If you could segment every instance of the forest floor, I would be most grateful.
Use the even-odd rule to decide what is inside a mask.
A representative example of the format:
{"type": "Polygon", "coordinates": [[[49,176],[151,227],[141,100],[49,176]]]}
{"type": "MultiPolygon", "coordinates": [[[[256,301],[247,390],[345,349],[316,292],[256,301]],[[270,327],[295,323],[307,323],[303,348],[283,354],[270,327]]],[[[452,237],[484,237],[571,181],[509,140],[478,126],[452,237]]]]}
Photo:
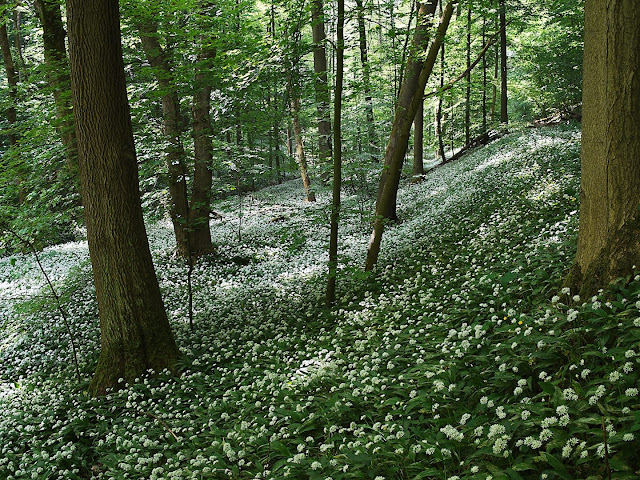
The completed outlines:
{"type": "Polygon", "coordinates": [[[378,269],[370,276],[362,273],[376,171],[357,172],[346,185],[341,230],[338,306],[328,310],[323,304],[327,268],[329,189],[319,188],[317,203],[305,203],[298,180],[265,189],[241,199],[231,198],[214,206],[222,218],[211,222],[216,253],[200,261],[194,271],[194,332],[188,328],[185,263],[173,256],[171,225],[162,221],[147,228],[166,307],[183,356],[179,378],[164,372],[99,399],[89,399],[85,392],[99,351],[99,325],[85,242],[48,247],[40,255],[42,264],[58,291],[77,344],[81,383],[76,378],[67,329],[32,255],[20,254],[0,259],[0,479],[108,478],[113,479],[406,479],[479,480],[639,478],[640,276],[618,285],[598,297],[583,300],[562,289],[562,279],[574,256],[578,212],[580,133],[575,125],[515,132],[427,174],[422,183],[403,186],[398,196],[400,223],[386,229],[378,269]]]}

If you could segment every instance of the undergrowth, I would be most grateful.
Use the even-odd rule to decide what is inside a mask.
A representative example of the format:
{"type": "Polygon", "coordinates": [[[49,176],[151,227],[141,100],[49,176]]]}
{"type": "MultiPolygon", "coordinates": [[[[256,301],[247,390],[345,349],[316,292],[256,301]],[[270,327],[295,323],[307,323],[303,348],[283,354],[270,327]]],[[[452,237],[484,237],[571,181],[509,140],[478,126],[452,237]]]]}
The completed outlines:
{"type": "Polygon", "coordinates": [[[216,206],[222,218],[211,223],[216,253],[198,263],[194,275],[196,332],[189,332],[186,310],[186,265],[171,254],[171,229],[164,222],[150,227],[151,244],[165,301],[183,356],[181,377],[162,372],[99,399],[88,399],[85,392],[99,349],[99,328],[85,245],[69,244],[44,251],[44,261],[63,296],[79,346],[84,383],[76,385],[65,329],[48,299],[30,300],[42,284],[28,254],[0,260],[0,478],[207,479],[405,479],[480,480],[636,478],[640,475],[638,377],[640,354],[640,277],[625,279],[597,297],[581,299],[560,287],[573,257],[576,239],[579,179],[579,134],[574,126],[512,134],[451,164],[427,174],[422,183],[404,187],[398,196],[401,222],[386,231],[379,266],[372,277],[360,274],[368,234],[362,228],[362,199],[355,190],[347,196],[342,221],[339,305],[328,310],[322,304],[326,267],[328,191],[320,190],[318,205],[303,203],[298,182],[266,189],[244,199],[242,212],[233,198],[216,206]]]}

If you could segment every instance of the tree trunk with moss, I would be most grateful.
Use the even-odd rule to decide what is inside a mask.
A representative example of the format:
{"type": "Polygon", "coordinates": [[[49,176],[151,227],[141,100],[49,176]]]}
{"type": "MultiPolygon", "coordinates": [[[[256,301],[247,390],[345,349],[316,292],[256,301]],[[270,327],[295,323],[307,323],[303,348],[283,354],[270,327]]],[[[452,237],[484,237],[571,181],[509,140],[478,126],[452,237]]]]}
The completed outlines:
{"type": "Polygon", "coordinates": [[[640,267],[640,78],[640,55],[638,49],[640,42],[640,4],[635,0],[587,0],[585,7],[585,40],[582,139],[581,198],[578,249],[574,265],[566,284],[583,296],[591,295],[618,277],[629,276],[640,267]]]}
{"type": "Polygon", "coordinates": [[[118,388],[118,378],[133,382],[151,368],[157,372],[166,368],[173,369],[179,353],[168,322],[153,265],[144,225],[139,195],[137,164],[125,81],[120,32],[120,18],[117,0],[68,0],[69,52],[81,183],[83,188],[87,235],[100,316],[101,350],[96,371],[89,390],[92,395],[103,395],[108,388],[118,388]]]}

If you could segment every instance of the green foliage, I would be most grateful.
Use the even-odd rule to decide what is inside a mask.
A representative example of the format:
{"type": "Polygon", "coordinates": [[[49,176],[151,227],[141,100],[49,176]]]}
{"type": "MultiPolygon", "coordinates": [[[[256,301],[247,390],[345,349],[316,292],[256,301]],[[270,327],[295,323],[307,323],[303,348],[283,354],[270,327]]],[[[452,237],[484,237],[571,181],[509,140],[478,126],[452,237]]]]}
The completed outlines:
{"type": "MultiPolygon", "coordinates": [[[[0,374],[0,477],[83,478],[91,472],[101,478],[316,478],[320,479],[431,478],[446,480],[605,478],[603,421],[610,467],[615,478],[635,478],[638,471],[640,320],[640,276],[622,281],[593,299],[579,299],[561,289],[563,274],[574,253],[579,162],[579,137],[574,127],[509,135],[460,161],[430,173],[423,183],[400,190],[401,215],[408,220],[387,230],[393,249],[385,249],[378,273],[344,282],[335,311],[323,308],[323,273],[313,273],[316,265],[324,265],[325,235],[313,220],[327,205],[301,204],[294,183],[261,192],[246,202],[244,243],[235,241],[235,199],[215,206],[226,218],[213,229],[216,254],[200,261],[193,272],[197,331],[191,334],[185,319],[185,264],[170,255],[170,231],[157,227],[151,230],[151,242],[167,308],[183,352],[182,375],[176,379],[165,372],[97,400],[87,400],[73,383],[66,345],[47,326],[52,314],[45,302],[15,314],[2,315],[0,359],[6,367],[0,374]]],[[[64,299],[81,346],[81,370],[88,376],[98,350],[96,310],[86,264],[72,273],[60,272],[53,277],[67,279],[64,299]]],[[[0,284],[13,282],[15,292],[32,282],[28,256],[17,254],[15,265],[0,259],[0,284]]],[[[367,237],[356,227],[355,198],[345,198],[344,238],[364,243],[367,237]]],[[[45,251],[46,266],[77,263],[66,249],[45,251]]],[[[361,261],[361,249],[342,245],[343,262],[361,261]]]]}

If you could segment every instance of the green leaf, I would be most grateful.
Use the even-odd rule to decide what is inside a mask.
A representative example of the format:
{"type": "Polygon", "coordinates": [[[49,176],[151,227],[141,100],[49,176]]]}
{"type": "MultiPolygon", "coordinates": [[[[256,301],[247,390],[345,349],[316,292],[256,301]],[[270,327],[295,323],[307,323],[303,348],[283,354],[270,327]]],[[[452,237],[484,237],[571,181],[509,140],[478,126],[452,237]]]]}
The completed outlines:
{"type": "Polygon", "coordinates": [[[554,456],[546,452],[541,452],[540,456],[550,464],[553,468],[555,473],[562,478],[569,480],[574,480],[574,477],[569,473],[564,465],[554,456]]]}

